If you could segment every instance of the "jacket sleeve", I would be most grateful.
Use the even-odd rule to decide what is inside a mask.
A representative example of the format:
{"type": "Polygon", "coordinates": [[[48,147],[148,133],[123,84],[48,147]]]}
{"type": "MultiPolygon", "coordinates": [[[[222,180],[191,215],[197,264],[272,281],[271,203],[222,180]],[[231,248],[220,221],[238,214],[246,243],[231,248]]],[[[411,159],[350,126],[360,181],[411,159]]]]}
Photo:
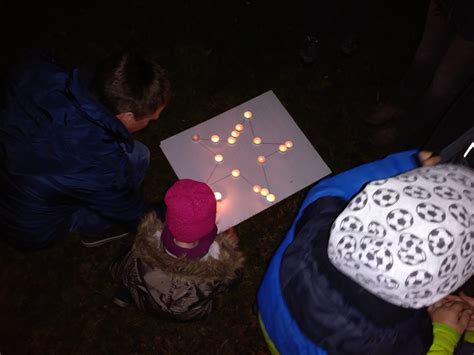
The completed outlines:
{"type": "Polygon", "coordinates": [[[232,275],[223,281],[224,289],[231,287],[242,279],[243,273],[243,268],[245,259],[241,250],[239,246],[239,238],[237,232],[235,228],[231,228],[225,232],[226,241],[229,247],[229,274],[232,275]]]}
{"type": "Polygon", "coordinates": [[[145,212],[145,206],[143,193],[140,187],[127,182],[125,179],[119,183],[115,183],[115,172],[107,167],[100,167],[102,168],[92,169],[86,174],[78,174],[63,176],[57,176],[53,185],[65,195],[69,196],[72,200],[80,206],[90,209],[100,216],[125,224],[130,227],[136,228],[145,212]]]}
{"type": "Polygon", "coordinates": [[[109,218],[118,222],[124,223],[135,229],[138,225],[145,212],[145,205],[143,195],[141,191],[137,189],[130,189],[132,190],[118,191],[98,191],[91,195],[88,200],[89,208],[93,210],[102,216],[109,218]]]}
{"type": "Polygon", "coordinates": [[[466,331],[463,338],[459,343],[454,353],[456,355],[470,355],[474,354],[474,331],[466,331]]]}
{"type": "Polygon", "coordinates": [[[455,330],[448,326],[444,324],[440,323],[433,323],[433,337],[434,335],[433,343],[428,352],[427,355],[449,355],[453,354],[457,344],[461,336],[455,330]]]}

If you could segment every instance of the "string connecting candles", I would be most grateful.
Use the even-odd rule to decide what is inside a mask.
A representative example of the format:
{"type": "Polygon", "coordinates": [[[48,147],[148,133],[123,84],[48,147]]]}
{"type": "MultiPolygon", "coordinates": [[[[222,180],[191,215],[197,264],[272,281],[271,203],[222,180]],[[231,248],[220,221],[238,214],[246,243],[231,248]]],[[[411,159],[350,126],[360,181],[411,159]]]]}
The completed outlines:
{"type": "MultiPolygon", "coordinates": [[[[244,130],[244,125],[246,121],[250,126],[251,135],[253,136],[252,141],[253,145],[257,146],[266,145],[274,145],[278,148],[271,153],[266,155],[257,155],[257,162],[262,168],[266,183],[268,185],[268,181],[265,169],[265,162],[276,153],[284,153],[294,147],[293,141],[287,140],[282,143],[263,142],[262,137],[255,135],[252,123],[253,114],[250,110],[243,113],[244,119],[243,123],[237,123],[227,139],[227,143],[232,146],[236,145],[237,139],[244,130]]],[[[211,185],[226,178],[231,177],[236,178],[241,176],[251,187],[254,192],[264,197],[268,202],[272,203],[276,201],[276,196],[271,192],[269,187],[261,187],[263,186],[257,184],[253,185],[242,175],[240,169],[232,169],[230,174],[218,180],[211,183],[211,185]]],[[[191,136],[192,142],[210,141],[215,144],[220,143],[221,139],[219,135],[213,134],[210,138],[201,138],[200,134],[195,134],[191,136]]],[[[215,162],[217,163],[207,181],[209,181],[213,175],[218,165],[224,161],[224,156],[221,154],[217,154],[203,144],[203,147],[213,154],[215,162]]],[[[215,192],[216,201],[222,201],[222,194],[219,192],[215,192]]]]}

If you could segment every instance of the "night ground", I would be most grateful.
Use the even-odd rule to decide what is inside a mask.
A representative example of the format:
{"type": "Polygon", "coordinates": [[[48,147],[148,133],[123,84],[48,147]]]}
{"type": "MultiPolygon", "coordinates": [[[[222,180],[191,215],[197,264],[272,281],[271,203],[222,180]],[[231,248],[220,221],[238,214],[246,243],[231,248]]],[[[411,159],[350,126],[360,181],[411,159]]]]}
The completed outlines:
{"type": "MultiPolygon", "coordinates": [[[[159,120],[137,136],[152,152],[151,168],[144,183],[147,200],[158,201],[176,178],[159,147],[160,141],[269,90],[273,90],[322,157],[335,173],[384,156],[389,153],[422,144],[424,137],[417,142],[401,141],[383,149],[374,149],[367,140],[371,128],[362,121],[386,97],[389,87],[398,81],[409,64],[421,35],[428,1],[367,1],[361,12],[362,20],[359,50],[350,58],[340,53],[341,26],[336,23],[321,43],[321,56],[314,65],[303,65],[297,55],[303,32],[303,10],[296,3],[248,0],[218,1],[214,0],[192,1],[110,1],[73,1],[47,2],[0,1],[2,48],[0,63],[0,77],[4,78],[7,67],[27,51],[48,51],[68,66],[91,66],[111,51],[126,46],[141,47],[159,56],[171,79],[173,90],[172,102],[159,120]]],[[[285,234],[305,194],[305,190],[237,226],[247,262],[242,282],[217,300],[213,314],[205,320],[187,324],[168,323],[138,312],[133,306],[122,310],[111,302],[115,289],[108,271],[109,263],[129,246],[129,239],[90,249],[83,247],[75,234],[52,248],[24,254],[2,243],[0,249],[0,349],[2,355],[33,354],[266,354],[267,350],[252,310],[258,286],[271,255],[285,234]]]]}

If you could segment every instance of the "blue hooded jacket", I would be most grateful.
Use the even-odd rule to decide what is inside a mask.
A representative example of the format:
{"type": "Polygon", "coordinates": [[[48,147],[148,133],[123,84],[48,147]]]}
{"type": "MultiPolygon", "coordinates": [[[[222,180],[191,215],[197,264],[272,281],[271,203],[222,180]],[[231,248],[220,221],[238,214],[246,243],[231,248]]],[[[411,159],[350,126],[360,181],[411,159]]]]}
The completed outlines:
{"type": "MultiPolygon", "coordinates": [[[[311,189],[302,204],[293,224],[272,258],[258,291],[257,299],[261,323],[270,348],[281,354],[310,354],[321,355],[329,353],[344,354],[394,354],[399,350],[404,354],[422,354],[429,348],[431,325],[426,313],[413,314],[411,318],[404,315],[395,317],[392,324],[377,329],[377,325],[352,304],[345,301],[340,286],[332,287],[328,272],[329,268],[321,268],[324,260],[313,253],[319,238],[326,236],[333,221],[344,206],[367,182],[396,175],[417,167],[414,150],[391,155],[384,159],[363,165],[334,176],[323,179],[311,189]],[[299,230],[299,238],[295,237],[299,230]]],[[[373,311],[386,310],[383,304],[373,311]]]]}
{"type": "Polygon", "coordinates": [[[81,81],[78,68],[70,72],[50,62],[37,59],[18,66],[13,72],[8,83],[6,109],[0,112],[0,183],[2,187],[0,203],[0,227],[4,236],[17,241],[26,246],[40,247],[47,244],[58,235],[67,233],[74,212],[86,207],[105,217],[136,226],[143,213],[144,207],[143,198],[132,178],[132,167],[126,153],[134,150],[134,141],[124,125],[103,106],[92,97],[81,81]]]}

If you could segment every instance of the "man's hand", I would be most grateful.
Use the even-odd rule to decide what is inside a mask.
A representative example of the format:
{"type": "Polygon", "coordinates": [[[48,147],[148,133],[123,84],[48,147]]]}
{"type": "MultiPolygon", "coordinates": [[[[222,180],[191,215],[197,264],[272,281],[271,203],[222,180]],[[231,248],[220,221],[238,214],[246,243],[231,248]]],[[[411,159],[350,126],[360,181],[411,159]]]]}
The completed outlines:
{"type": "Polygon", "coordinates": [[[439,301],[428,308],[429,313],[433,322],[441,323],[446,325],[450,327],[460,334],[463,334],[466,329],[470,325],[473,314],[471,309],[469,305],[464,301],[460,302],[456,301],[452,301],[446,298],[439,301]]]}

